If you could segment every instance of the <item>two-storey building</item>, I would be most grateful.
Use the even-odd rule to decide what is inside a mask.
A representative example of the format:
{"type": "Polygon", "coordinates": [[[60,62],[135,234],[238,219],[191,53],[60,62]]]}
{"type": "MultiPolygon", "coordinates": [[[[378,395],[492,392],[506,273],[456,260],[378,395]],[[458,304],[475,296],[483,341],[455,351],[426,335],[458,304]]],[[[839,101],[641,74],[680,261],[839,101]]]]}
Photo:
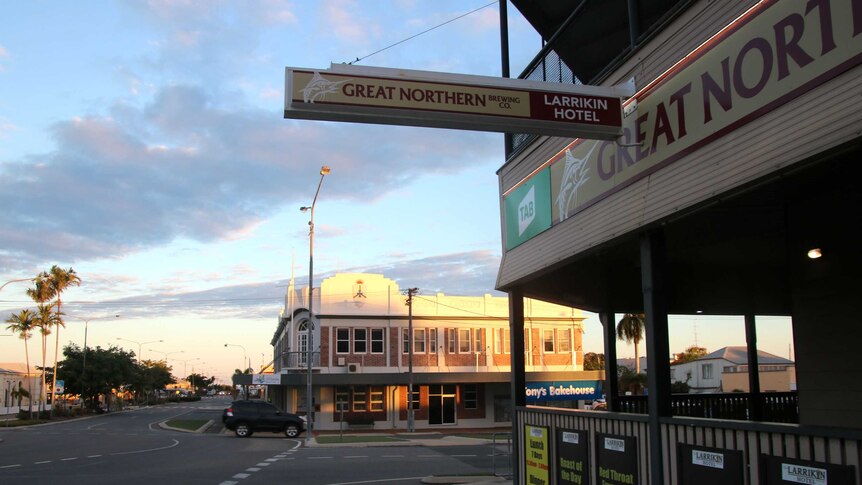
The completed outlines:
{"type": "MultiPolygon", "coordinates": [[[[411,319],[404,292],[395,281],[378,274],[339,274],[324,280],[313,293],[313,325],[309,325],[307,288],[299,290],[289,285],[276,332],[272,339],[277,385],[269,385],[268,394],[274,403],[287,410],[306,410],[309,327],[312,333],[312,374],[316,429],[339,429],[342,420],[348,423],[373,423],[376,428],[403,428],[407,427],[408,397],[412,397],[416,429],[452,425],[464,427],[491,427],[510,423],[510,341],[507,298],[491,296],[450,296],[440,293],[415,295],[412,299],[412,336],[408,331],[411,319]],[[411,358],[413,395],[408,395],[411,358]]],[[[585,317],[580,310],[528,299],[526,306],[527,324],[523,336],[529,344],[524,356],[528,363],[527,392],[553,400],[558,404],[599,397],[601,392],[598,372],[583,372],[582,321],[585,317]]]]}

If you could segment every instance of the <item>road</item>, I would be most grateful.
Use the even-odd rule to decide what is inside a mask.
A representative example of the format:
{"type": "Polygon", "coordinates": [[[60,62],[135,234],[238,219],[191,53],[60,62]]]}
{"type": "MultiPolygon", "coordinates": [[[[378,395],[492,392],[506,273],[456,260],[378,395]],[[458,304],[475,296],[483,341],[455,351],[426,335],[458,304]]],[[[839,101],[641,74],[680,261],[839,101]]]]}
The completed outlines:
{"type": "Polygon", "coordinates": [[[229,403],[224,400],[204,400],[199,402],[158,406],[33,427],[0,429],[0,483],[55,484],[59,483],[89,485],[106,483],[140,484],[167,483],[231,485],[286,483],[317,485],[354,484],[362,483],[417,484],[420,478],[431,475],[490,472],[489,446],[303,447],[301,439],[286,439],[283,434],[259,433],[250,438],[240,439],[229,433],[220,432],[220,412],[229,403]],[[210,432],[197,434],[161,429],[157,423],[173,418],[182,419],[211,419],[219,423],[210,432]]]}

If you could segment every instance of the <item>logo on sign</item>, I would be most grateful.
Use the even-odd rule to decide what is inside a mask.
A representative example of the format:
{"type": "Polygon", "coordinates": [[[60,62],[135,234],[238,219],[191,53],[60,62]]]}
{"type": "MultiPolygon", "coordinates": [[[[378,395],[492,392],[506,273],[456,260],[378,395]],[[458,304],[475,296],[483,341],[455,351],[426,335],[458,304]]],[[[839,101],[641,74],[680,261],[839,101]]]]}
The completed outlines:
{"type": "Polygon", "coordinates": [[[588,161],[592,155],[593,151],[600,145],[597,140],[586,155],[581,158],[576,158],[568,148],[565,153],[565,164],[559,192],[556,201],[561,221],[569,217],[569,210],[574,208],[576,204],[578,191],[581,186],[589,180],[588,171],[588,161]]]}
{"type": "Polygon", "coordinates": [[[542,438],[543,436],[543,431],[541,428],[531,427],[530,430],[530,436],[533,438],[542,438]]]}
{"type": "Polygon", "coordinates": [[[341,85],[349,81],[350,80],[339,81],[337,82],[329,81],[322,77],[319,72],[315,72],[311,80],[302,90],[303,96],[303,101],[306,103],[313,103],[316,101],[325,99],[326,94],[336,93],[341,85]]]}
{"type": "Polygon", "coordinates": [[[518,218],[519,236],[522,236],[525,230],[527,229],[534,219],[536,214],[535,203],[535,186],[533,186],[521,201],[518,207],[518,218]]]}
{"type": "Polygon", "coordinates": [[[782,475],[782,480],[789,482],[813,485],[828,485],[827,474],[827,470],[825,469],[782,463],[781,467],[782,475]]]}
{"type": "Polygon", "coordinates": [[[577,433],[567,432],[563,432],[562,435],[562,441],[566,443],[577,444],[579,444],[579,434],[577,433]]]}
{"type": "Polygon", "coordinates": [[[692,450],[692,464],[719,469],[724,469],[724,455],[720,453],[709,452],[696,450],[692,450]]]}
{"type": "Polygon", "coordinates": [[[625,441],[621,439],[607,438],[607,436],[604,440],[604,447],[608,450],[621,452],[625,452],[625,441]]]}

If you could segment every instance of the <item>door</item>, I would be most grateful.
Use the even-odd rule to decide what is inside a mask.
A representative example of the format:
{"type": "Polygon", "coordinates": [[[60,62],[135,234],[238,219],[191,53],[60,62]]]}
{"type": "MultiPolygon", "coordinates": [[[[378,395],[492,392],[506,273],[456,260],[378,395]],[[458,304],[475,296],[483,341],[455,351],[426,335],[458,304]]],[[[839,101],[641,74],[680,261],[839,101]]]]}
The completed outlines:
{"type": "Polygon", "coordinates": [[[429,385],[428,408],[428,414],[429,424],[438,424],[442,425],[451,424],[455,424],[456,420],[455,412],[456,406],[456,385],[452,384],[446,385],[429,385]]]}

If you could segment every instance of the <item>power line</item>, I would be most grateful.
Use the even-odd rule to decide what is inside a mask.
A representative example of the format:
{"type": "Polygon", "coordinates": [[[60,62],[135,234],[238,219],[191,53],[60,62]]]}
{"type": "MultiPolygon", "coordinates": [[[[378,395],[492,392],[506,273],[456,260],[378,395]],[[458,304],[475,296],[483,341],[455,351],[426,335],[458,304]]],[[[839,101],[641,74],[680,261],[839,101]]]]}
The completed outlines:
{"type": "Polygon", "coordinates": [[[345,63],[351,65],[352,65],[379,53],[406,42],[431,31],[465,17],[490,6],[498,3],[496,0],[487,4],[461,15],[409,37],[378,50],[362,57],[358,57],[353,61],[345,63]]]}

